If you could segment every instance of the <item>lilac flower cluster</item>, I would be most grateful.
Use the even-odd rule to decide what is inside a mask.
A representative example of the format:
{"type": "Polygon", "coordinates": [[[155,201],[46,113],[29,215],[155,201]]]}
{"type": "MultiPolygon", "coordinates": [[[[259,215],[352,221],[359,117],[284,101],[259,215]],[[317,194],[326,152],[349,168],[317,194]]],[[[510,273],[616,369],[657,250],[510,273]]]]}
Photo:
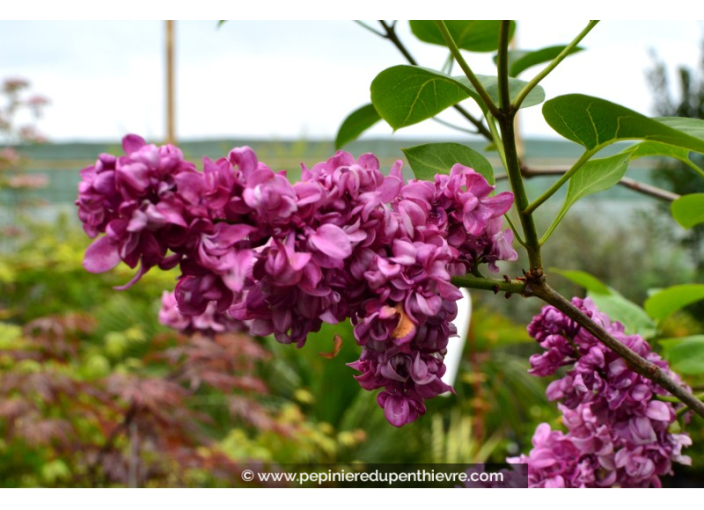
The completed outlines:
{"type": "Polygon", "coordinates": [[[449,337],[456,333],[451,322],[457,314],[456,301],[462,296],[450,282],[451,276],[463,274],[479,263],[500,260],[515,260],[516,254],[511,246],[512,231],[500,231],[501,216],[512,204],[513,196],[506,192],[490,198],[492,188],[480,174],[459,164],[452,168],[449,175],[437,175],[434,182],[412,181],[402,188],[391,205],[390,228],[393,238],[378,245],[362,256],[370,261],[363,275],[368,297],[352,316],[357,342],[364,347],[360,359],[349,365],[363,373],[356,378],[365,389],[386,388],[377,398],[388,421],[397,427],[410,422],[425,412],[424,400],[453,389],[440,380],[446,370],[443,361],[449,337]]]}
{"type": "MultiPolygon", "coordinates": [[[[543,376],[554,374],[561,366],[572,366],[565,376],[548,385],[547,395],[550,400],[559,400],[567,433],[551,429],[547,423],[540,424],[533,438],[533,449],[530,454],[508,460],[528,464],[530,487],[660,487],[660,476],[671,474],[673,462],[689,464],[690,458],[682,455],[682,447],[692,444],[689,435],[669,432],[669,426],[676,421],[675,405],[655,398],[668,393],[648,379],[630,370],[620,357],[554,307],[546,306],[532,321],[527,330],[546,351],[530,358],[533,374],[543,376]]],[[[573,303],[614,337],[644,358],[658,366],[679,382],[678,376],[670,371],[668,365],[640,335],[626,335],[623,326],[599,311],[591,300],[574,298],[573,303]]]]}
{"type": "Polygon", "coordinates": [[[90,272],[103,272],[113,268],[121,261],[133,268],[141,262],[140,269],[134,278],[124,288],[131,286],[151,267],[158,266],[163,269],[169,269],[178,264],[180,257],[177,253],[167,257],[166,250],[178,248],[186,240],[190,218],[183,199],[176,192],[176,179],[183,174],[199,175],[192,164],[184,161],[180,150],[171,146],[157,147],[153,145],[146,145],[140,137],[129,135],[122,140],[126,156],[118,157],[102,153],[95,165],[82,170],[77,203],[83,227],[89,237],[94,238],[100,233],[107,234],[91,244],[86,253],[83,266],[90,272]]]}
{"type": "Polygon", "coordinates": [[[308,333],[319,330],[323,322],[336,323],[351,318],[363,355],[351,366],[362,373],[356,377],[365,389],[385,388],[377,399],[390,423],[401,427],[425,412],[423,400],[452,389],[440,380],[445,370],[443,361],[460,293],[449,280],[487,262],[493,271],[497,260],[516,260],[511,230],[501,230],[502,215],[511,207],[514,198],[509,192],[491,196],[493,189],[482,175],[459,164],[433,182],[415,181],[404,183],[399,161],[385,177],[372,153],[355,158],[341,151],[325,162],[302,170],[301,181],[291,184],[282,172],[275,172],[259,161],[250,148],[236,148],[219,161],[204,160],[204,172],[197,172],[176,147],[147,145],[141,138],[131,134],[122,141],[126,156],[101,155],[96,165],[83,170],[78,199],[79,215],[89,236],[106,233],[89,247],[83,266],[94,273],[109,270],[122,260],[132,267],[142,264],[131,284],[152,267],[171,268],[180,265],[181,274],[174,294],[164,295],[161,321],[181,329],[211,329],[246,324],[254,335],[274,335],[279,342],[304,345],[308,333]]]}

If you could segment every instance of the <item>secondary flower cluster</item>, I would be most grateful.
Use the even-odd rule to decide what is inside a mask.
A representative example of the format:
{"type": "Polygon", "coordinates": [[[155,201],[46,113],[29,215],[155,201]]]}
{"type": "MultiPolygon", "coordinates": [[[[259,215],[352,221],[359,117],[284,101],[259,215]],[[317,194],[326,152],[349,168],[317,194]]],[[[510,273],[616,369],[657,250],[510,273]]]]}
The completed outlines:
{"type": "MultiPolygon", "coordinates": [[[[561,366],[572,365],[566,376],[551,383],[547,390],[548,399],[561,401],[560,407],[567,432],[552,430],[545,422],[538,427],[533,438],[533,449],[529,455],[508,460],[528,464],[530,487],[641,487],[660,486],[660,476],[670,474],[672,462],[690,464],[690,458],[682,455],[682,448],[692,443],[688,435],[668,432],[669,426],[676,420],[675,407],[670,403],[655,398],[668,393],[650,380],[630,370],[621,358],[557,309],[547,305],[532,321],[528,328],[529,333],[546,351],[531,357],[531,373],[541,376],[552,375],[561,366]]],[[[573,298],[572,302],[613,337],[647,360],[655,364],[679,382],[678,376],[669,371],[668,365],[640,335],[625,335],[624,327],[599,311],[590,299],[573,298]]]]}
{"type": "Polygon", "coordinates": [[[443,361],[460,294],[449,280],[487,262],[494,271],[496,260],[515,260],[512,231],[501,229],[502,216],[514,202],[510,192],[491,196],[493,189],[482,175],[459,164],[433,182],[415,181],[404,183],[399,161],[385,177],[374,154],[364,154],[357,160],[342,150],[327,161],[302,170],[300,182],[292,183],[260,162],[249,147],[237,148],[218,161],[204,160],[204,172],[198,172],[174,146],[156,147],[131,134],[122,141],[126,156],[101,155],[96,165],[83,170],[78,199],[79,215],[90,238],[106,232],[88,248],[83,266],[94,273],[109,270],[121,261],[141,268],[129,286],[154,265],[167,270],[180,264],[181,274],[173,296],[164,295],[161,321],[181,329],[213,329],[244,324],[256,335],[274,335],[279,342],[303,345],[309,332],[318,331],[323,322],[336,323],[351,318],[363,355],[351,366],[362,373],[356,377],[365,389],[385,388],[377,399],[390,423],[401,427],[425,412],[423,400],[452,389],[440,380],[445,370],[443,361]]]}

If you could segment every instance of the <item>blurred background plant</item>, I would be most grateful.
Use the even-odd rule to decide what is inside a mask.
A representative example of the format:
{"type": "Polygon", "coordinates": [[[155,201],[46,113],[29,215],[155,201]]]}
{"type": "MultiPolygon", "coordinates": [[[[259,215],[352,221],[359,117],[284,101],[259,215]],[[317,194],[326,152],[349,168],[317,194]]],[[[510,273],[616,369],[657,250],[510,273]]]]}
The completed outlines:
{"type": "Polygon", "coordinates": [[[14,188],[35,187],[45,184],[38,179],[23,179],[18,175],[11,173],[18,170],[21,164],[21,155],[16,151],[19,145],[42,143],[47,140],[36,127],[36,122],[41,116],[43,109],[49,104],[49,100],[43,96],[31,92],[29,82],[22,78],[8,78],[3,81],[0,91],[0,152],[0,188],[4,186],[14,188]]]}
{"type": "MultiPolygon", "coordinates": [[[[704,119],[704,41],[702,41],[698,67],[681,66],[676,69],[668,69],[666,63],[658,58],[656,53],[652,51],[653,67],[648,73],[648,81],[654,95],[654,111],[656,115],[704,119]]],[[[690,168],[678,161],[668,160],[662,162],[653,172],[653,179],[660,185],[678,194],[695,193],[704,193],[704,184],[699,176],[690,168]]],[[[674,235],[675,240],[688,248],[692,259],[701,274],[704,270],[704,225],[696,225],[684,235],[674,235]]],[[[704,156],[700,154],[691,154],[692,160],[701,167],[704,162],[704,156]]],[[[679,233],[676,228],[669,231],[679,233]]]]}
{"type": "Polygon", "coordinates": [[[16,77],[3,79],[0,91],[0,204],[7,206],[0,213],[7,218],[0,217],[0,227],[3,235],[7,237],[15,236],[20,230],[20,218],[24,209],[36,202],[29,192],[34,189],[45,187],[48,181],[45,175],[25,172],[23,158],[19,147],[46,142],[45,138],[37,128],[36,123],[41,116],[43,110],[49,103],[48,98],[32,92],[29,81],[23,78],[16,77]]]}
{"type": "Polygon", "coordinates": [[[360,388],[346,364],[359,357],[350,325],[328,326],[310,337],[303,350],[279,344],[272,339],[256,339],[240,334],[188,338],[176,334],[156,322],[162,290],[173,287],[173,274],[151,271],[140,285],[120,294],[111,288],[130,278],[125,268],[87,279],[81,264],[87,241],[69,218],[61,217],[55,224],[29,224],[18,250],[0,255],[0,478],[4,486],[208,486],[231,485],[246,463],[351,462],[458,462],[499,461],[532,434],[532,424],[554,413],[545,403],[543,382],[528,375],[524,353],[530,345],[524,328],[485,308],[476,309],[456,394],[432,403],[426,419],[401,429],[391,428],[377,408],[375,395],[360,388]],[[332,351],[335,334],[344,338],[339,354],[331,359],[319,355],[332,351]]]}
{"type": "MultiPolygon", "coordinates": [[[[559,421],[557,410],[545,398],[545,380],[528,375],[528,357],[537,350],[524,327],[540,303],[515,297],[508,300],[490,293],[473,292],[474,310],[455,388],[456,394],[430,401],[426,417],[400,429],[389,426],[371,393],[361,389],[346,364],[359,357],[350,324],[331,325],[310,336],[304,349],[282,345],[269,338],[251,338],[242,335],[184,338],[158,324],[157,317],[162,291],[173,288],[175,274],[154,271],[125,293],[112,290],[132,277],[127,267],[87,278],[81,263],[88,241],[72,216],[60,215],[53,222],[23,220],[24,234],[17,238],[16,249],[0,252],[0,401],[0,471],[5,486],[228,486],[239,482],[238,471],[250,463],[279,464],[305,462],[498,462],[528,448],[537,423],[559,421]],[[342,337],[340,352],[331,359],[318,354],[333,352],[335,335],[342,337]]],[[[635,303],[643,303],[651,288],[691,281],[698,274],[685,249],[660,228],[654,228],[648,213],[604,230],[599,201],[590,203],[591,217],[574,214],[567,219],[545,257],[562,269],[580,269],[608,282],[635,303]]],[[[702,331],[701,317],[685,310],[664,323],[662,337],[694,335],[702,331]]],[[[553,281],[568,295],[584,295],[584,290],[571,280],[553,281]]],[[[703,431],[694,420],[689,431],[697,445],[703,431]]],[[[519,274],[520,262],[502,267],[502,274],[519,274]]],[[[695,466],[700,464],[700,447],[695,447],[695,466]]]]}

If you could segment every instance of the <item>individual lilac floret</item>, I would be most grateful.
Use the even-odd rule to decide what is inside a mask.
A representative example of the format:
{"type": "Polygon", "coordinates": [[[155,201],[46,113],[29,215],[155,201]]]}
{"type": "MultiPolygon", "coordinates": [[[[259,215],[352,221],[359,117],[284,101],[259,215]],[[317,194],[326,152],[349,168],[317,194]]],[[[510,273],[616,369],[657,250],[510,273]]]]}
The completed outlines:
{"type": "Polygon", "coordinates": [[[173,292],[164,291],[162,295],[161,306],[158,316],[159,322],[164,325],[173,329],[189,334],[197,331],[202,333],[211,334],[247,330],[247,325],[233,318],[228,313],[217,313],[214,302],[210,303],[203,314],[190,316],[184,315],[180,312],[176,299],[173,292]]]}
{"type": "MultiPolygon", "coordinates": [[[[551,431],[547,424],[540,425],[533,440],[534,448],[531,453],[511,460],[529,464],[529,486],[536,487],[648,487],[661,485],[660,476],[672,474],[672,463],[690,464],[690,458],[682,455],[682,447],[692,444],[688,434],[669,433],[669,426],[677,420],[673,403],[655,399],[659,395],[667,395],[666,391],[648,379],[630,370],[620,357],[554,307],[546,306],[528,327],[528,331],[546,351],[531,357],[532,373],[536,375],[552,375],[559,367],[571,365],[571,370],[548,386],[547,395],[550,400],[559,400],[567,433],[551,431]]],[[[679,377],[670,372],[667,362],[651,350],[649,345],[640,335],[626,335],[623,326],[599,311],[591,300],[574,298],[573,303],[614,337],[679,381],[679,377]]]]}

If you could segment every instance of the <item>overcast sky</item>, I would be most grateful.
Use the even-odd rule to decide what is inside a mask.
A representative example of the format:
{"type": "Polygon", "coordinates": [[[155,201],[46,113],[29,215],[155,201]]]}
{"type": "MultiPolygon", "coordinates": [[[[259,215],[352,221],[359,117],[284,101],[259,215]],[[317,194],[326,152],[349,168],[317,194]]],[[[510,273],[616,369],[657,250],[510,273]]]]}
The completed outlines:
{"type": "MultiPolygon", "coordinates": [[[[177,85],[177,135],[182,139],[226,137],[269,138],[332,138],[344,116],[369,100],[369,83],[382,69],[405,62],[392,45],[351,22],[337,21],[230,21],[217,30],[215,21],[185,21],[176,23],[177,85]]],[[[2,21],[0,27],[0,78],[20,76],[31,81],[34,91],[50,98],[52,102],[39,126],[53,141],[84,140],[114,140],[131,131],[155,140],[164,137],[164,23],[159,21],[53,22],[49,21],[21,22],[2,21]]],[[[704,22],[694,21],[643,21],[601,22],[582,43],[588,50],[571,57],[543,82],[548,98],[574,92],[603,97],[650,115],[653,103],[644,72],[653,65],[648,52],[651,48],[672,65],[698,65],[704,22]]],[[[518,23],[517,40],[519,49],[534,49],[570,41],[587,23],[575,21],[559,23],[528,21],[518,23]]],[[[414,42],[406,22],[400,22],[400,34],[422,65],[439,68],[447,55],[441,48],[414,42]]],[[[551,136],[550,128],[542,121],[539,106],[527,109],[522,120],[524,135],[551,136]]],[[[448,137],[448,130],[434,123],[428,122],[399,131],[398,136],[448,137]]],[[[491,54],[469,54],[468,61],[477,73],[494,74],[491,54]]],[[[391,134],[389,127],[377,126],[368,136],[391,134]]],[[[455,120],[450,111],[444,118],[455,120]]]]}

